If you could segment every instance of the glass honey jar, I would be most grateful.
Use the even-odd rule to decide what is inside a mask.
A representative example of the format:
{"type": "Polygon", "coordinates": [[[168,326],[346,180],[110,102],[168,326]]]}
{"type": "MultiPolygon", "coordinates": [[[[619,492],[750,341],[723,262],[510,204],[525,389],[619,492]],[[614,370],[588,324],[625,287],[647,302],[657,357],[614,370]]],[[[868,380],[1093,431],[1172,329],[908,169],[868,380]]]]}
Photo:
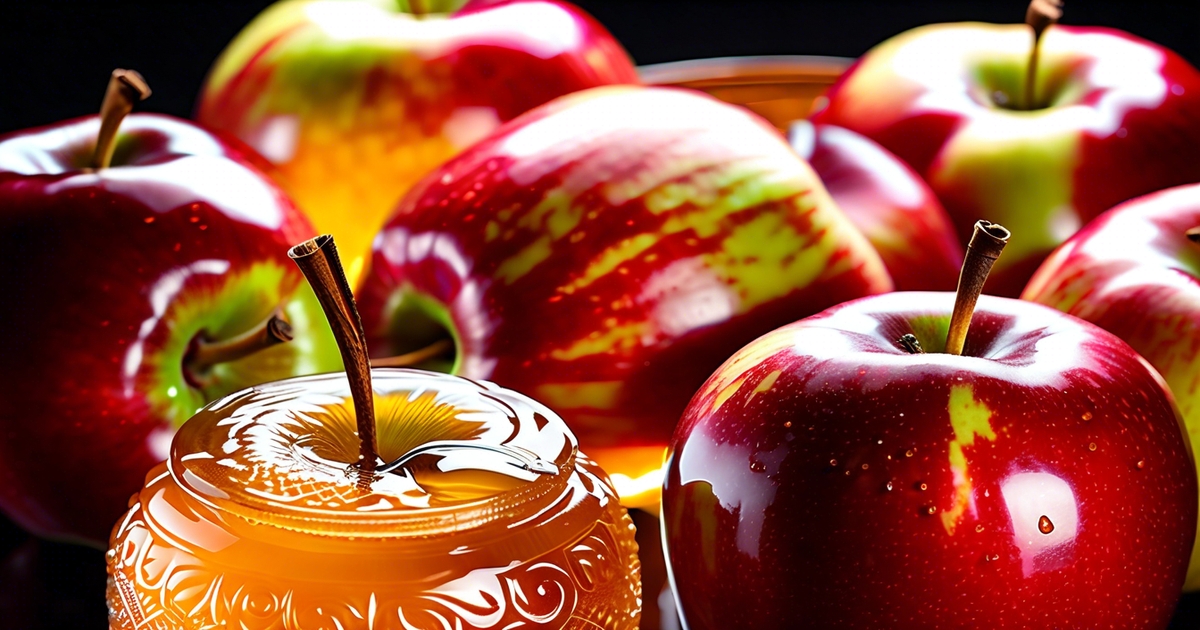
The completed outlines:
{"type": "Polygon", "coordinates": [[[378,444],[377,468],[369,475],[354,465],[360,454],[351,392],[344,373],[278,381],[232,394],[200,410],[175,435],[169,460],[153,469],[113,534],[107,556],[110,629],[226,629],[253,630],[582,628],[635,629],[640,613],[639,566],[633,526],[602,469],[578,451],[574,436],[552,411],[526,397],[491,384],[413,370],[375,369],[372,373],[378,444]]]}

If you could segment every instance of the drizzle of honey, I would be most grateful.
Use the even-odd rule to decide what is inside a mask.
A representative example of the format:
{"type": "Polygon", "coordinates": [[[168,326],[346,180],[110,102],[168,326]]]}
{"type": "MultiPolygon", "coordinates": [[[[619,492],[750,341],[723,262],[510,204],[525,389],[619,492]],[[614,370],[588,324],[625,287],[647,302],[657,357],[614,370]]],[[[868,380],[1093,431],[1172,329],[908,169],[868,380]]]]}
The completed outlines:
{"type": "Polygon", "coordinates": [[[292,379],[236,393],[205,408],[181,428],[173,443],[171,459],[150,471],[146,485],[114,533],[108,554],[110,627],[114,629],[223,627],[253,629],[385,628],[450,626],[477,629],[514,627],[634,629],[638,625],[641,595],[633,525],[602,470],[576,450],[574,438],[553,412],[513,392],[452,377],[405,370],[374,371],[381,465],[408,455],[405,465],[361,485],[355,462],[359,451],[345,375],[292,379]]]}

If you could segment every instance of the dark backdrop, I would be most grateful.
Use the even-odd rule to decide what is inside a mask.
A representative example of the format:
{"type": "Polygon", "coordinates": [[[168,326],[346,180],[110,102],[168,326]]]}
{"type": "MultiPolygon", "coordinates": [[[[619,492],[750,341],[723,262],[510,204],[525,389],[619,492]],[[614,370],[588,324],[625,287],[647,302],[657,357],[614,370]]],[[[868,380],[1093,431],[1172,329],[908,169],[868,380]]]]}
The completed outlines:
{"type": "MultiPolygon", "coordinates": [[[[6,0],[0,3],[0,133],[91,113],[98,108],[109,73],[115,66],[140,69],[154,87],[155,96],[139,108],[188,117],[207,68],[229,40],[269,2],[265,0],[194,0],[189,2],[86,0],[75,1],[6,0]]],[[[919,24],[968,20],[1007,22],[1023,19],[1024,0],[925,1],[905,3],[892,0],[692,0],[577,0],[611,30],[640,64],[716,56],[768,54],[815,54],[856,57],[883,39],[919,24]]],[[[105,628],[103,558],[99,550],[34,541],[0,518],[0,626],[17,629],[70,628],[81,630],[105,628]]],[[[1195,65],[1200,65],[1200,1],[1168,3],[1132,0],[1068,0],[1066,23],[1118,27],[1175,49],[1195,65]]],[[[1185,597],[1171,628],[1200,628],[1200,593],[1185,597]]]]}
{"type": "MultiPolygon", "coordinates": [[[[98,107],[109,72],[116,66],[140,69],[156,91],[142,109],[188,116],[208,66],[233,36],[269,2],[264,0],[125,1],[101,0],[57,1],[11,0],[0,5],[0,133],[93,112],[98,107]]],[[[856,56],[890,36],[917,25],[934,22],[970,20],[1003,22],[1023,19],[1024,0],[996,0],[899,2],[894,0],[580,0],[576,2],[599,19],[622,41],[639,64],[703,57],[763,54],[814,54],[856,56]]],[[[1166,45],[1200,66],[1200,2],[1147,2],[1135,0],[1069,0],[1064,24],[1114,26],[1166,45]]]]}

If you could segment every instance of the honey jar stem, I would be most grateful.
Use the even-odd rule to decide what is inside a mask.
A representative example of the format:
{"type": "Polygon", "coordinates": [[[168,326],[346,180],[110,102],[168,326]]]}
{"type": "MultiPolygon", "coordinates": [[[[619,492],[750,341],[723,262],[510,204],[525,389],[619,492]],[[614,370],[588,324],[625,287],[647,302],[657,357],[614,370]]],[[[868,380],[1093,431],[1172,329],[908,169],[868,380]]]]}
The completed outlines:
{"type": "Polygon", "coordinates": [[[321,235],[292,247],[288,253],[300,268],[313,288],[331,327],[340,350],[352,394],[360,443],[360,456],[358,467],[363,476],[359,479],[368,485],[375,475],[377,456],[376,431],[371,380],[371,367],[362,323],[332,236],[321,235]]]}

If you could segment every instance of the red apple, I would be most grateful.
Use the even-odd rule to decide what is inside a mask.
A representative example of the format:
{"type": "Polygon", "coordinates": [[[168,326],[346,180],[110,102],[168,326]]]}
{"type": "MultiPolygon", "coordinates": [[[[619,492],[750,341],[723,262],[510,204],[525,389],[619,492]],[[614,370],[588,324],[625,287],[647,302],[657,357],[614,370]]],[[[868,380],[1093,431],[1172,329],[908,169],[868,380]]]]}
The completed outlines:
{"type": "Polygon", "coordinates": [[[638,82],[635,68],[624,50],[599,23],[569,3],[556,0],[512,0],[465,3],[461,0],[429,0],[421,2],[302,0],[275,3],[237,35],[211,70],[197,106],[197,119],[204,125],[237,135],[279,166],[283,186],[321,231],[336,234],[353,279],[358,276],[373,237],[403,194],[429,171],[513,117],[561,95],[594,86],[638,82]]]}
{"type": "Polygon", "coordinates": [[[892,285],[876,252],[833,203],[810,168],[767,123],[748,111],[693,92],[662,88],[609,87],[560,98],[515,120],[435,171],[406,197],[375,243],[373,261],[357,296],[373,357],[409,352],[446,338],[454,340],[454,358],[438,367],[472,378],[491,380],[539,399],[565,418],[589,453],[612,475],[626,506],[657,502],[663,452],[680,413],[701,382],[730,354],[762,332],[844,300],[889,290],[892,285]]]}
{"type": "Polygon", "coordinates": [[[809,162],[836,203],[862,232],[880,254],[898,290],[954,290],[963,260],[963,252],[948,216],[931,190],[911,168],[870,139],[844,128],[831,125],[815,125],[808,121],[796,121],[789,128],[789,141],[798,154],[809,162]]]}
{"type": "Polygon", "coordinates": [[[1050,27],[1042,41],[1033,98],[1027,100],[1025,82],[1033,37],[1026,25],[942,24],[916,28],[884,42],[863,56],[832,89],[812,121],[846,127],[873,139],[905,161],[924,177],[951,215],[963,239],[977,218],[986,217],[1007,226],[1019,235],[998,264],[988,291],[1015,297],[1045,256],[1092,218],[1123,200],[1171,186],[1200,180],[1200,73],[1175,53],[1121,31],[1106,28],[1050,27]]]}
{"type": "MultiPolygon", "coordinates": [[[[1188,429],[1193,453],[1200,452],[1200,245],[1189,239],[1188,231],[1200,225],[1200,185],[1190,185],[1155,193],[1121,205],[1089,224],[1050,256],[1034,275],[1021,298],[1049,305],[1100,326],[1129,343],[1162,374],[1176,398],[1188,429]]],[[[1190,590],[1200,589],[1200,547],[1194,547],[1186,588],[1190,590]]]]}
{"type": "Polygon", "coordinates": [[[210,400],[253,383],[338,368],[336,347],[313,296],[286,255],[289,245],[312,235],[312,227],[282,192],[236,149],[189,122],[158,115],[135,115],[126,120],[115,140],[115,159],[107,168],[87,168],[100,122],[93,116],[0,137],[0,292],[5,301],[0,316],[0,507],[25,528],[44,536],[102,544],[147,470],[165,457],[174,429],[210,400]],[[294,329],[295,339],[237,360],[214,363],[196,360],[201,349],[249,330],[280,308],[294,329]]]}
{"type": "Polygon", "coordinates": [[[663,518],[671,578],[689,628],[1100,628],[1165,628],[1180,594],[1197,525],[1196,473],[1176,409],[1163,381],[1129,346],[1104,330],[1038,304],[985,296],[980,299],[962,357],[942,352],[953,293],[891,293],[844,304],[772,332],[739,351],[713,375],[690,403],[674,435],[663,499],[663,518]],[[928,353],[909,355],[897,340],[913,334],[928,353]]]}

